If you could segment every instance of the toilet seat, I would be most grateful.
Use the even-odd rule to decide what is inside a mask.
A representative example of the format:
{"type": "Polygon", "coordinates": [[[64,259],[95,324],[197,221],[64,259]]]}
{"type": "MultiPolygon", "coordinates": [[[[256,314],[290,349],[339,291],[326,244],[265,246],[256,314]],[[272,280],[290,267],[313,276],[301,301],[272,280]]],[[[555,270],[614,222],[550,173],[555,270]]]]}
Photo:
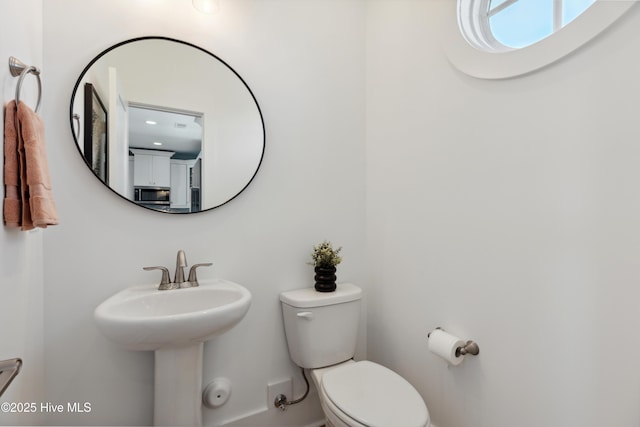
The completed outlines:
{"type": "Polygon", "coordinates": [[[428,425],[429,419],[428,412],[423,400],[414,387],[399,375],[387,368],[369,361],[361,361],[353,363],[348,363],[326,371],[322,376],[322,388],[330,402],[347,416],[359,423],[371,427],[423,427],[428,425]]]}

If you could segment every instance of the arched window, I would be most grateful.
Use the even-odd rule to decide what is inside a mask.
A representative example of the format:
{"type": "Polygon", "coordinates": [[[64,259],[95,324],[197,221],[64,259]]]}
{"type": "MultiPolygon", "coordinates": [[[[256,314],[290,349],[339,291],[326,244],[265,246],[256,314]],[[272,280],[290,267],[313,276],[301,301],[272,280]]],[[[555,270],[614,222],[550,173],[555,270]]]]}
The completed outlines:
{"type": "Polygon", "coordinates": [[[543,67],[565,56],[597,35],[640,2],[634,1],[585,0],[453,0],[443,5],[446,20],[444,44],[447,55],[452,64],[465,73],[482,78],[506,78],[524,74],[543,67]]]}
{"type": "Polygon", "coordinates": [[[545,38],[558,31],[576,18],[596,2],[596,0],[460,0],[460,13],[461,25],[466,37],[471,44],[482,49],[492,51],[502,51],[521,48],[531,45],[545,38]]]}

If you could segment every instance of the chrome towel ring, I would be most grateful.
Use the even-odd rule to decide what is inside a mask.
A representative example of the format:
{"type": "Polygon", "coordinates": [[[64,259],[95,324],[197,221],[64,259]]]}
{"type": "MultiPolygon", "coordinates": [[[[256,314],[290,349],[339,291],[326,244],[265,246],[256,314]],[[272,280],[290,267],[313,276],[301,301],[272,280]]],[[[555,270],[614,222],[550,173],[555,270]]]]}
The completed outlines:
{"type": "Polygon", "coordinates": [[[9,59],[9,66],[11,75],[19,78],[16,88],[15,100],[17,104],[20,100],[20,94],[22,83],[27,74],[31,74],[36,75],[38,87],[38,95],[36,107],[34,111],[37,113],[40,107],[42,94],[42,86],[39,69],[33,66],[28,66],[16,58],[12,56],[9,59]]]}

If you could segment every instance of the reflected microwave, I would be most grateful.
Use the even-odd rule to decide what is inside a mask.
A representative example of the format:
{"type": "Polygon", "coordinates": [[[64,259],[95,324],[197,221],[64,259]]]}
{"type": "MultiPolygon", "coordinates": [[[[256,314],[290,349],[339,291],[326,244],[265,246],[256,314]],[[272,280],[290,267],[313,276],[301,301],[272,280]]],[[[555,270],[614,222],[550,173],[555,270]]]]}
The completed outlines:
{"type": "Polygon", "coordinates": [[[170,189],[162,187],[161,188],[153,187],[134,187],[134,201],[140,204],[159,205],[170,205],[170,189]]]}

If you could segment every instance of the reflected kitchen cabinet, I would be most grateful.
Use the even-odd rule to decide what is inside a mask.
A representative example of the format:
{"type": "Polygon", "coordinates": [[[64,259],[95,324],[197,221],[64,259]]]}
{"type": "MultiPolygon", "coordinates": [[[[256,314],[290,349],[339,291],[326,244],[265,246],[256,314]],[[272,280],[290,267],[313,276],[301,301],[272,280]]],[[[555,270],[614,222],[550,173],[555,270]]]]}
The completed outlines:
{"type": "Polygon", "coordinates": [[[131,149],[130,151],[134,153],[134,186],[140,186],[166,188],[171,187],[171,173],[170,158],[175,152],[148,150],[131,149]]]}

